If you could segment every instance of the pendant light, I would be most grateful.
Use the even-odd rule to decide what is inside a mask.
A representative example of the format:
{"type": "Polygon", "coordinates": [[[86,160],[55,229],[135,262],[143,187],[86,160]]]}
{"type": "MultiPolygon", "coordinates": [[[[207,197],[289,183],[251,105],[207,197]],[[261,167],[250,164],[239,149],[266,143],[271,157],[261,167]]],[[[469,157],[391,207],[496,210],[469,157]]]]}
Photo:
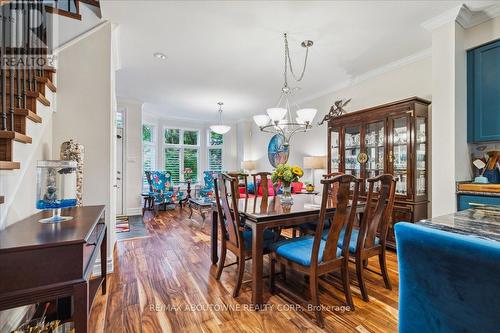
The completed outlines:
{"type": "Polygon", "coordinates": [[[218,113],[219,111],[219,120],[218,124],[210,126],[211,131],[222,135],[228,132],[231,128],[230,126],[224,125],[223,126],[222,119],[222,108],[223,104],[222,102],[218,102],[219,108],[218,113]]]}

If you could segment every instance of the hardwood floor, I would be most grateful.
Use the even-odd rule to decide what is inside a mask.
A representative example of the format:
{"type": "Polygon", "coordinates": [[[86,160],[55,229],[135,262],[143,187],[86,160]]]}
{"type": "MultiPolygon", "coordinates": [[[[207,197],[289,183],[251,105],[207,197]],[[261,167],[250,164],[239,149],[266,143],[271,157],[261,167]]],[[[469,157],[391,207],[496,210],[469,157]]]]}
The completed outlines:
{"type": "MultiPolygon", "coordinates": [[[[290,309],[296,306],[278,295],[270,295],[266,288],[265,299],[269,305],[267,310],[256,312],[249,308],[251,292],[249,283],[243,285],[241,295],[235,300],[231,295],[235,280],[235,266],[225,268],[220,281],[216,281],[213,275],[215,271],[210,262],[210,220],[206,221],[203,231],[199,228],[201,218],[198,214],[193,216],[194,221],[188,220],[188,210],[182,211],[178,208],[174,211],[161,212],[156,219],[147,213],[145,223],[149,233],[149,237],[119,241],[114,251],[114,272],[110,276],[107,296],[97,296],[92,307],[89,333],[108,332],[288,332],[397,332],[398,281],[396,256],[394,252],[388,252],[388,268],[394,290],[385,290],[382,276],[367,271],[366,280],[371,302],[362,301],[355,279],[354,265],[351,266],[350,274],[356,311],[351,312],[341,311],[344,304],[343,293],[328,282],[321,281],[321,305],[330,307],[324,311],[325,330],[321,330],[315,323],[310,314],[300,309],[290,309]]],[[[287,272],[287,282],[298,288],[304,288],[304,277],[287,272]]],[[[251,280],[251,260],[246,265],[244,281],[251,280]]],[[[369,268],[379,271],[377,258],[371,258],[369,268]]],[[[234,256],[228,253],[227,263],[234,262],[234,256]]],[[[265,271],[269,267],[266,261],[265,271]]]]}

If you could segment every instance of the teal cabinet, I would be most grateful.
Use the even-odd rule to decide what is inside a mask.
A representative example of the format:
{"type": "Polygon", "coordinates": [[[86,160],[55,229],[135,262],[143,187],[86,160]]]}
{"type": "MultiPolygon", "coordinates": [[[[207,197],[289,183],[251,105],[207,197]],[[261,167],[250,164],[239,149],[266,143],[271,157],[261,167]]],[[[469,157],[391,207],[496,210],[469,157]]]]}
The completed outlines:
{"type": "Polygon", "coordinates": [[[489,205],[495,205],[500,206],[500,196],[473,195],[467,194],[460,194],[460,192],[457,196],[457,210],[459,211],[471,208],[476,204],[489,205]]]}
{"type": "Polygon", "coordinates": [[[500,141],[500,40],[496,41],[468,51],[467,56],[467,112],[468,142],[500,141]]]}

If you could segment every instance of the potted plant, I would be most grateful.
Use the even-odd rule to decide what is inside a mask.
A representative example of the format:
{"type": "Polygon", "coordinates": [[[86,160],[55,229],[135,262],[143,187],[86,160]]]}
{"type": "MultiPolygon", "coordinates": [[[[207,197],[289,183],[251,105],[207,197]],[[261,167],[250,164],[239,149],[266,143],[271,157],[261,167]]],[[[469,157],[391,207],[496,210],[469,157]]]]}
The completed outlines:
{"type": "Polygon", "coordinates": [[[283,205],[293,205],[293,199],[291,193],[291,183],[299,181],[300,177],[302,177],[304,173],[302,169],[298,166],[291,166],[287,164],[278,164],[271,176],[271,180],[275,185],[281,183],[282,192],[281,201],[283,205]]]}

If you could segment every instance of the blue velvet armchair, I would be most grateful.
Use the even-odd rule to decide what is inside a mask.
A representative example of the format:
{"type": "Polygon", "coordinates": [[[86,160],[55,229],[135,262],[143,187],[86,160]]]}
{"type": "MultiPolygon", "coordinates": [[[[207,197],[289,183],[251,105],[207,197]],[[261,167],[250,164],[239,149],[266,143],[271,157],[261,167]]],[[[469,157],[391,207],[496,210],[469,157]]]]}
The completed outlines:
{"type": "Polygon", "coordinates": [[[442,333],[469,332],[500,332],[500,243],[434,229],[414,224],[400,222],[395,225],[399,271],[399,333],[437,332],[442,333]]]}
{"type": "Polygon", "coordinates": [[[146,176],[150,189],[150,194],[154,196],[155,205],[168,204],[174,204],[178,202],[182,199],[183,193],[179,191],[175,191],[174,188],[170,172],[164,171],[145,171],[146,176]]]}

